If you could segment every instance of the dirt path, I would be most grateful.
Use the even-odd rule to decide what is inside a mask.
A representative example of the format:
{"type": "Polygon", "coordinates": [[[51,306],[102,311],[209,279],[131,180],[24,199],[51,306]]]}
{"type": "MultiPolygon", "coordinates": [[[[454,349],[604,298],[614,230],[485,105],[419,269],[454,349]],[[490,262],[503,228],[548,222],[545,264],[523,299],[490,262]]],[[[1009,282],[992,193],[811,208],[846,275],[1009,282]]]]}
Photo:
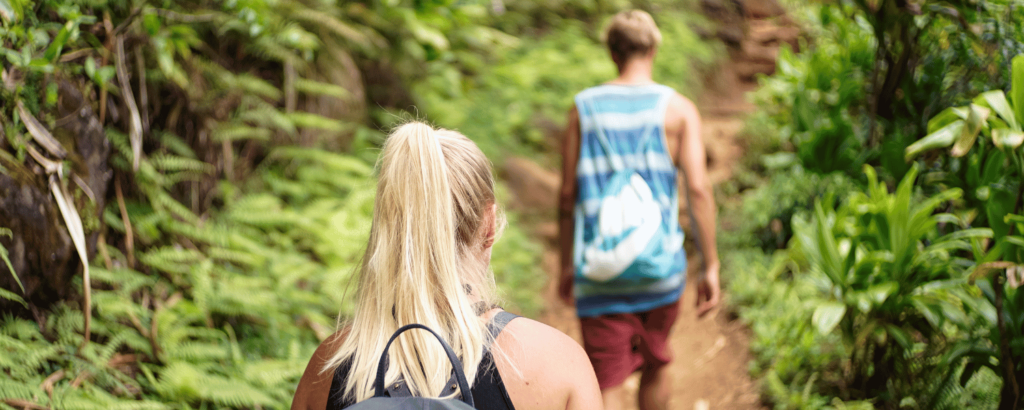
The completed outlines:
{"type": "MultiPolygon", "coordinates": [[[[671,401],[671,409],[735,409],[744,410],[765,408],[760,402],[757,383],[749,376],[748,365],[750,361],[748,329],[720,308],[710,317],[697,319],[694,307],[696,296],[695,286],[687,286],[683,298],[682,311],[670,337],[675,358],[671,366],[674,376],[671,401]]],[[[793,42],[797,31],[780,18],[748,16],[742,40],[730,49],[730,57],[708,78],[704,94],[696,102],[703,115],[703,138],[708,151],[709,174],[715,185],[732,178],[734,167],[744,154],[738,134],[742,129],[745,117],[756,108],[746,100],[745,94],[757,87],[752,74],[773,69],[779,43],[793,42]]],[[[552,245],[544,254],[543,265],[550,278],[545,293],[545,308],[540,320],[581,341],[579,324],[573,307],[563,303],[558,299],[555,286],[558,258],[552,239],[552,224],[545,224],[540,235],[548,238],[552,245]]],[[[639,372],[625,382],[634,397],[639,381],[639,372]]],[[[689,283],[695,283],[691,268],[689,283]]],[[[696,261],[696,255],[689,255],[691,261],[696,261]]],[[[637,409],[634,401],[628,409],[637,409]]],[[[730,274],[723,271],[724,278],[730,274]]]]}

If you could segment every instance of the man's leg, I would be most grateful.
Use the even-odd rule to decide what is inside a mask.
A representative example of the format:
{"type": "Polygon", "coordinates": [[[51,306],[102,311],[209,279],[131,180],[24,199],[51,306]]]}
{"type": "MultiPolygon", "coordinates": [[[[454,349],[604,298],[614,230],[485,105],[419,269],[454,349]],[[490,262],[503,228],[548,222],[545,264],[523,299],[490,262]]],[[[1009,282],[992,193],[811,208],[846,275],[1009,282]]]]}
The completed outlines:
{"type": "Polygon", "coordinates": [[[667,410],[669,407],[669,403],[672,379],[668,364],[651,369],[646,369],[642,374],[639,387],[639,410],[667,410]]]}
{"type": "Polygon", "coordinates": [[[601,390],[605,410],[620,410],[626,408],[626,403],[627,395],[624,383],[613,387],[605,388],[601,390]]]}
{"type": "Polygon", "coordinates": [[[595,317],[581,318],[581,328],[585,349],[594,368],[603,395],[605,410],[617,410],[625,408],[626,393],[624,383],[628,376],[641,366],[643,362],[640,354],[634,350],[633,340],[637,332],[642,331],[641,321],[634,315],[626,314],[614,314],[595,317]]]}
{"type": "Polygon", "coordinates": [[[640,410],[666,410],[668,407],[672,383],[672,376],[668,366],[672,358],[672,354],[669,342],[670,331],[678,315],[680,304],[677,302],[638,314],[644,329],[639,350],[643,357],[645,363],[639,386],[638,399],[640,410]]]}

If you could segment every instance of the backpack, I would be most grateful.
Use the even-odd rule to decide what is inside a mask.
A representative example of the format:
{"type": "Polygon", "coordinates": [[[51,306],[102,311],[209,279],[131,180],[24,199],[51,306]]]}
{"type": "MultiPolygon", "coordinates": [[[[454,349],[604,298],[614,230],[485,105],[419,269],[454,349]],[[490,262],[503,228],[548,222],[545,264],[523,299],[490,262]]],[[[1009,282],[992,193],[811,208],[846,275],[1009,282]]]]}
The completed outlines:
{"type": "Polygon", "coordinates": [[[438,334],[426,326],[419,324],[409,324],[401,327],[394,333],[386,345],[380,359],[374,384],[374,396],[348,407],[349,410],[471,410],[475,408],[472,394],[460,360],[446,341],[438,334]],[[440,342],[452,365],[455,379],[462,396],[459,400],[419,397],[389,397],[385,395],[384,379],[387,368],[388,350],[393,341],[401,334],[409,329],[424,329],[431,333],[440,342]]]}
{"type": "MultiPolygon", "coordinates": [[[[593,240],[576,253],[578,274],[594,282],[606,282],[643,284],[661,280],[677,272],[667,271],[663,268],[672,265],[676,254],[682,248],[683,238],[666,227],[678,226],[677,199],[672,198],[668,224],[664,223],[662,213],[662,204],[655,198],[651,188],[637,170],[627,167],[612,148],[603,130],[598,127],[596,137],[604,150],[614,172],[599,193],[600,203],[597,225],[594,229],[593,240]]],[[[650,146],[656,133],[649,124],[641,134],[637,155],[648,158],[652,155],[667,155],[650,151],[650,146]]],[[[576,243],[583,243],[583,213],[578,210],[576,214],[576,243]]]]}

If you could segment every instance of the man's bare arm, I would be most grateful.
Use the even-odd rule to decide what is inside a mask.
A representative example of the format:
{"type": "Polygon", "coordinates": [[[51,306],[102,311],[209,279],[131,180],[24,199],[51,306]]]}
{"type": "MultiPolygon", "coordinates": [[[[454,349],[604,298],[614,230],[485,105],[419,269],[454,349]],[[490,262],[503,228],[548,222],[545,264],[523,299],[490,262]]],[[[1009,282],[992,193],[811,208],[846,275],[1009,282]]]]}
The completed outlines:
{"type": "Polygon", "coordinates": [[[579,157],[580,135],[578,113],[574,105],[569,111],[566,129],[563,139],[562,150],[562,182],[559,194],[558,213],[560,264],[560,274],[558,286],[558,294],[567,304],[572,304],[573,298],[573,279],[574,273],[573,254],[574,228],[574,210],[577,193],[576,170],[579,157]]]}
{"type": "Polygon", "coordinates": [[[720,298],[719,261],[716,243],[716,209],[712,185],[707,172],[705,147],[702,140],[700,115],[695,105],[689,100],[681,96],[677,96],[677,105],[681,110],[685,123],[681,130],[679,149],[679,161],[685,177],[690,211],[696,224],[698,244],[702,253],[704,265],[701,272],[702,276],[698,284],[698,315],[703,316],[717,305],[720,298]]]}

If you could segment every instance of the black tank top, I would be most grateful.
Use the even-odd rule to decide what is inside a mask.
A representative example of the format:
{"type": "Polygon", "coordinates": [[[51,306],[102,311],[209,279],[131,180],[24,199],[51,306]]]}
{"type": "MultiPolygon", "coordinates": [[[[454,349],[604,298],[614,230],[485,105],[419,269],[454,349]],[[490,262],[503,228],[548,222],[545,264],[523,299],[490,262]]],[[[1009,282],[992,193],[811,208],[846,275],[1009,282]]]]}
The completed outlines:
{"type": "MultiPolygon", "coordinates": [[[[470,388],[477,410],[514,410],[514,407],[495,364],[493,356],[488,346],[485,346],[483,356],[478,368],[476,377],[470,388]]],[[[341,410],[356,403],[350,398],[346,398],[344,394],[344,387],[351,369],[351,361],[347,360],[340,364],[334,373],[327,404],[326,410],[341,410]]],[[[509,322],[520,316],[500,310],[488,325],[488,331],[492,335],[491,340],[495,339],[509,322]]]]}

